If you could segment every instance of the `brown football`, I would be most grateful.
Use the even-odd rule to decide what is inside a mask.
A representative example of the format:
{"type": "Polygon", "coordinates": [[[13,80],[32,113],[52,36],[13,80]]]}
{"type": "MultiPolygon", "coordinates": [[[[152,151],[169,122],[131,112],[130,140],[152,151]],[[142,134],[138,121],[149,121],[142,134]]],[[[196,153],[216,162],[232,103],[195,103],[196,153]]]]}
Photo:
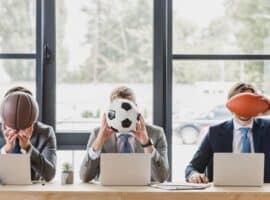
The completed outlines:
{"type": "Polygon", "coordinates": [[[17,130],[21,130],[29,127],[37,120],[38,112],[38,107],[36,102],[34,98],[28,94],[21,92],[15,92],[5,97],[1,105],[1,114],[2,120],[5,124],[7,126],[13,129],[17,130]]]}
{"type": "Polygon", "coordinates": [[[226,104],[227,108],[232,112],[238,115],[239,116],[248,118],[255,117],[259,114],[262,113],[263,113],[269,109],[270,107],[269,103],[265,100],[259,95],[251,93],[241,93],[237,95],[228,100],[228,101],[226,104]]]}

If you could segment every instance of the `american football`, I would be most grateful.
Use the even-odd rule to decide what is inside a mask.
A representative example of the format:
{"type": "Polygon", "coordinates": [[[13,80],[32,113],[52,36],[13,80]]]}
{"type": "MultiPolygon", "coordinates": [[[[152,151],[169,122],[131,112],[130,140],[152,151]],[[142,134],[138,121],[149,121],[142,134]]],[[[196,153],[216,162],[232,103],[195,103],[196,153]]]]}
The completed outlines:
{"type": "Polygon", "coordinates": [[[244,92],[246,93],[241,93],[235,96],[228,100],[228,101],[226,104],[227,108],[233,113],[237,114],[239,116],[248,118],[255,117],[259,114],[264,112],[268,110],[270,106],[267,101],[263,100],[262,97],[262,96],[256,94],[250,93],[248,93],[244,92]]]}

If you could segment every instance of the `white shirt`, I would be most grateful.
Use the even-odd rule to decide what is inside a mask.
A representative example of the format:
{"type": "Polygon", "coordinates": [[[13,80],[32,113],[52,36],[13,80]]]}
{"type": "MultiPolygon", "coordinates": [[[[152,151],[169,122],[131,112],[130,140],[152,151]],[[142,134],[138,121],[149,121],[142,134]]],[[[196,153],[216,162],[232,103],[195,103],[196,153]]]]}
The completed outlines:
{"type": "MultiPolygon", "coordinates": [[[[101,151],[101,150],[94,151],[92,147],[91,146],[88,152],[89,156],[91,160],[94,160],[100,157],[101,151]]],[[[136,143],[135,138],[134,136],[130,137],[129,136],[128,140],[130,144],[133,151],[134,153],[136,148],[136,143]]],[[[118,139],[121,134],[120,133],[116,133],[117,145],[116,144],[117,148],[117,152],[120,152],[120,143],[118,139]]],[[[155,155],[156,150],[154,149],[151,155],[152,159],[155,155]]]]}
{"type": "MultiPolygon", "coordinates": [[[[22,154],[31,154],[33,146],[31,144],[30,147],[28,151],[25,150],[21,148],[20,150],[22,154]]],[[[3,146],[0,151],[0,154],[7,154],[6,150],[5,152],[5,147],[3,146]]]]}
{"type": "Polygon", "coordinates": [[[233,135],[233,153],[241,153],[243,144],[242,143],[242,135],[239,129],[242,128],[249,128],[248,137],[250,142],[251,148],[251,153],[255,153],[254,148],[253,135],[252,131],[253,123],[253,119],[251,123],[246,126],[241,126],[241,125],[237,123],[235,119],[233,119],[233,128],[234,126],[233,135]]]}

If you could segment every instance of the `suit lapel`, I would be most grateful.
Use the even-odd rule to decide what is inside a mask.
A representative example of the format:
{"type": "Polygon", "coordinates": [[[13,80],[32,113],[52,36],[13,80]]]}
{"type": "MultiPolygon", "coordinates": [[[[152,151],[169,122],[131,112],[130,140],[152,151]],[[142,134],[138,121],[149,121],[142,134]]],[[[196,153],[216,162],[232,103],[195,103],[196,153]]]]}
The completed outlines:
{"type": "Polygon", "coordinates": [[[222,132],[223,130],[223,137],[221,138],[223,142],[221,142],[225,145],[223,145],[224,149],[224,152],[233,152],[233,121],[231,121],[233,120],[229,121],[225,124],[224,125],[222,132]]]}
{"type": "Polygon", "coordinates": [[[106,141],[106,145],[104,145],[104,148],[105,152],[113,153],[117,153],[117,147],[116,138],[116,134],[114,134],[106,141]]]}
{"type": "Polygon", "coordinates": [[[256,152],[260,152],[260,141],[261,143],[260,138],[261,138],[260,135],[260,131],[263,125],[262,125],[257,122],[259,121],[255,119],[253,124],[252,131],[253,135],[254,151],[256,152]]]}
{"type": "Polygon", "coordinates": [[[31,144],[36,147],[38,146],[37,142],[39,141],[37,141],[38,137],[38,130],[37,123],[35,123],[34,126],[32,135],[30,139],[31,144]]]}

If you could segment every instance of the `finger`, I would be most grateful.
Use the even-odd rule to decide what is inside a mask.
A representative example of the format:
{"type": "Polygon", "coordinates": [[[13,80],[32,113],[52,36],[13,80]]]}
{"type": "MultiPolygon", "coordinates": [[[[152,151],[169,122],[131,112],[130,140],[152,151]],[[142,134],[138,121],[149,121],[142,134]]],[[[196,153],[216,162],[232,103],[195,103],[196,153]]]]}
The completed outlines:
{"type": "Polygon", "coordinates": [[[202,183],[201,177],[199,176],[197,176],[196,179],[197,183],[202,183]]]}
{"type": "Polygon", "coordinates": [[[102,123],[104,124],[106,121],[106,115],[107,114],[103,113],[102,123]]]}
{"type": "Polygon", "coordinates": [[[5,137],[8,137],[10,134],[10,130],[5,129],[3,132],[5,137]]]}
{"type": "Polygon", "coordinates": [[[140,114],[140,118],[139,118],[142,125],[145,125],[145,121],[143,116],[141,115],[140,114]]]}
{"type": "Polygon", "coordinates": [[[24,132],[20,132],[19,135],[21,137],[25,140],[28,140],[29,139],[29,135],[24,132]]]}
{"type": "Polygon", "coordinates": [[[19,132],[15,130],[10,128],[7,128],[7,130],[8,130],[10,134],[17,134],[19,132]]]}
{"type": "Polygon", "coordinates": [[[205,177],[205,183],[208,183],[209,182],[208,177],[205,177]]]}
{"type": "Polygon", "coordinates": [[[10,130],[6,130],[4,133],[6,137],[13,137],[11,136],[16,135],[16,133],[14,131],[10,130]]]}
{"type": "Polygon", "coordinates": [[[8,135],[6,138],[7,141],[10,142],[13,135],[8,135]]]}
{"type": "Polygon", "coordinates": [[[29,134],[28,133],[24,131],[20,131],[19,134],[20,135],[27,138],[29,137],[29,134]]]}
{"type": "Polygon", "coordinates": [[[107,123],[106,114],[104,112],[102,120],[102,127],[108,127],[107,123]]]}
{"type": "Polygon", "coordinates": [[[10,139],[9,142],[12,143],[14,142],[17,137],[17,135],[13,135],[10,139]]]}
{"type": "Polygon", "coordinates": [[[200,179],[201,183],[205,183],[205,176],[204,175],[200,175],[200,179]]]}
{"type": "Polygon", "coordinates": [[[27,139],[24,137],[20,135],[18,135],[18,137],[20,141],[20,142],[25,143],[27,142],[27,139]]]}
{"type": "Polygon", "coordinates": [[[202,183],[207,183],[208,181],[207,182],[207,178],[204,174],[203,176],[201,176],[202,183]]]}
{"type": "Polygon", "coordinates": [[[140,121],[136,124],[138,124],[138,129],[136,130],[140,130],[138,131],[142,130],[142,126],[143,128],[141,121],[140,121]]]}

